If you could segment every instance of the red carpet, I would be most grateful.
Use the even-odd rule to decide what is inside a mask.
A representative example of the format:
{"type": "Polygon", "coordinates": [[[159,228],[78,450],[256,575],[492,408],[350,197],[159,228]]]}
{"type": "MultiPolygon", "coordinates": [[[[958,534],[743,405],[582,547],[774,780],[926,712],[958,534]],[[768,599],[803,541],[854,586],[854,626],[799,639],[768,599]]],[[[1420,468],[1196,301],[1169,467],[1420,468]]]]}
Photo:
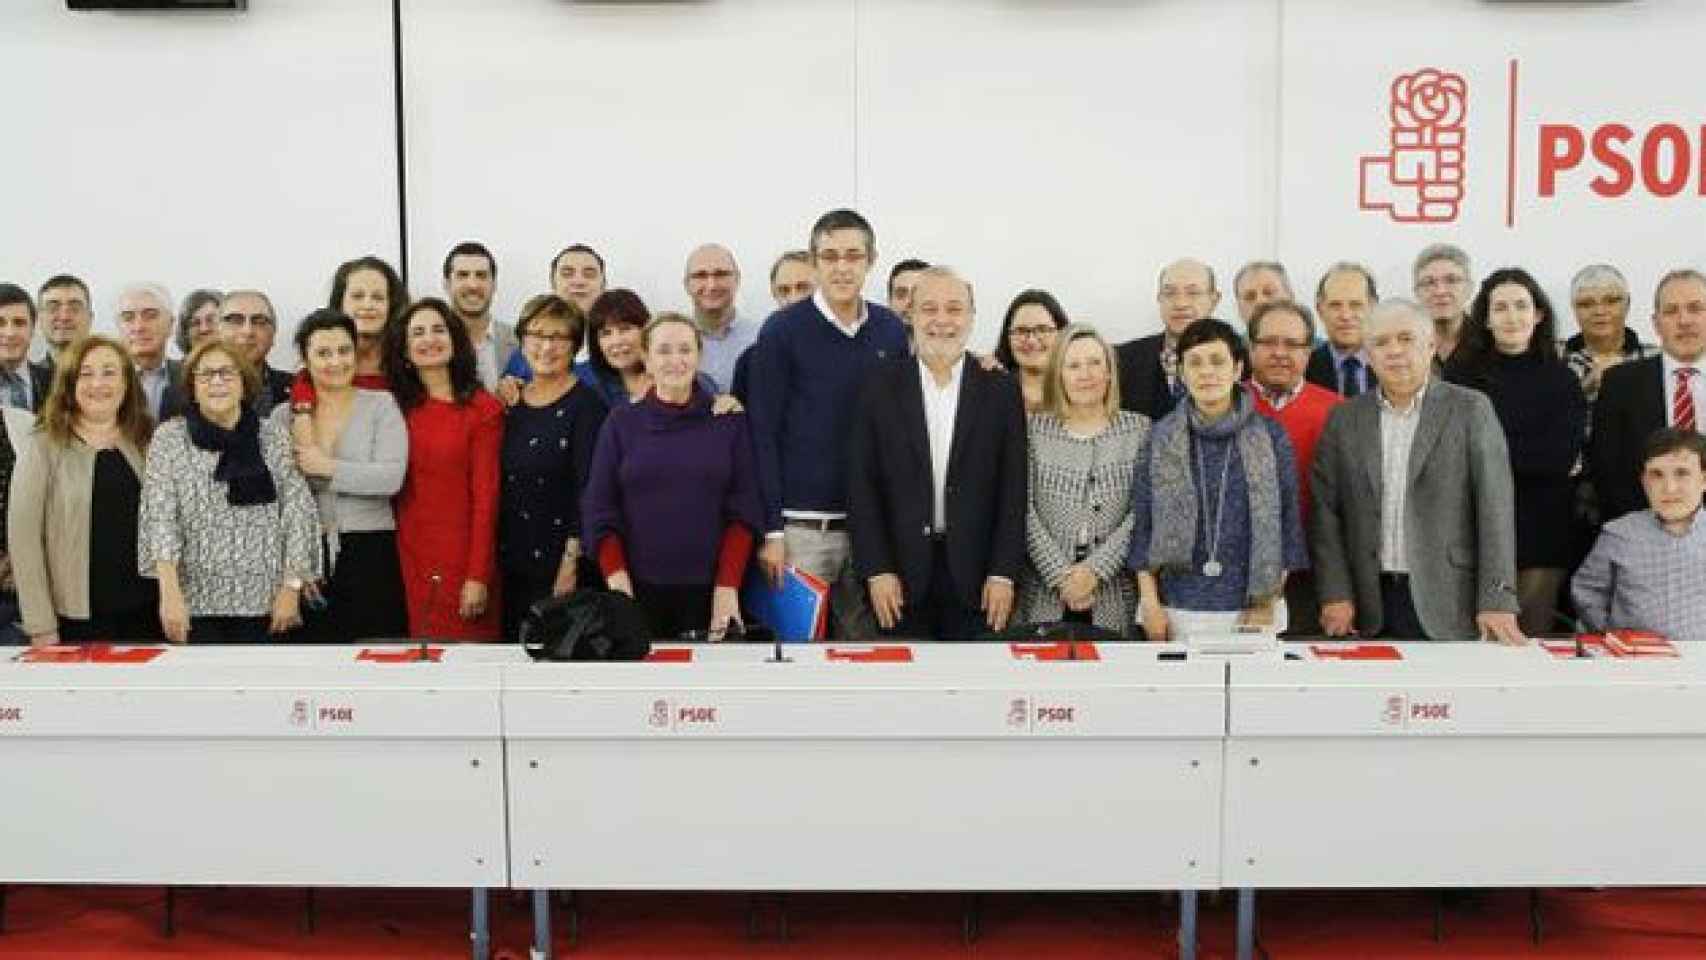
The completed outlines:
{"type": "MultiPolygon", "coordinates": [[[[707,957],[903,958],[968,955],[983,958],[1156,958],[1173,956],[1174,908],[1155,895],[986,895],[980,937],[969,949],[961,943],[961,896],[940,894],[790,895],[790,940],[775,941],[775,913],[768,911],[762,940],[746,939],[746,896],[729,894],[583,894],[580,942],[570,949],[565,913],[554,918],[559,956],[645,958],[707,957]]],[[[452,892],[319,891],[316,932],[304,932],[301,891],[233,888],[183,891],[178,898],[176,937],[160,935],[162,895],[158,888],[23,888],[10,892],[0,958],[191,957],[249,958],[466,957],[467,897],[452,892]]],[[[1519,891],[1488,892],[1480,901],[1447,909],[1442,942],[1433,940],[1433,898],[1427,893],[1278,893],[1261,896],[1261,944],[1269,957],[1498,958],[1706,957],[1706,889],[1646,891],[1548,891],[1543,895],[1544,940],[1538,948],[1530,943],[1527,894],[1519,891]]],[[[502,891],[492,896],[495,957],[526,957],[531,923],[526,896],[502,891]]],[[[1233,950],[1233,897],[1203,901],[1203,958],[1231,957],[1233,950]]]]}

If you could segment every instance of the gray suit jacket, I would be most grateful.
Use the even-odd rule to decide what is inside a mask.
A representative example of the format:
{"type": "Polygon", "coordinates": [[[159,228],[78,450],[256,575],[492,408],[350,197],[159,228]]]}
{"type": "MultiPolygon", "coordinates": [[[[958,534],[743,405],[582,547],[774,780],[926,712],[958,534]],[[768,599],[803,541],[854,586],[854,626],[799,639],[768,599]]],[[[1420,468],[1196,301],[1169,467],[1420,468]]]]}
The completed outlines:
{"type": "MultiPolygon", "coordinates": [[[[1474,617],[1479,611],[1516,611],[1514,493],[1505,438],[1489,400],[1478,392],[1435,380],[1428,385],[1410,453],[1404,524],[1411,590],[1417,614],[1429,639],[1472,640],[1479,636],[1474,617]]],[[[1357,628],[1366,635],[1377,635],[1382,627],[1381,558],[1382,452],[1378,390],[1372,390],[1333,409],[1317,447],[1312,471],[1314,503],[1310,526],[1316,578],[1322,603],[1349,600],[1355,602],[1357,628]]]]}

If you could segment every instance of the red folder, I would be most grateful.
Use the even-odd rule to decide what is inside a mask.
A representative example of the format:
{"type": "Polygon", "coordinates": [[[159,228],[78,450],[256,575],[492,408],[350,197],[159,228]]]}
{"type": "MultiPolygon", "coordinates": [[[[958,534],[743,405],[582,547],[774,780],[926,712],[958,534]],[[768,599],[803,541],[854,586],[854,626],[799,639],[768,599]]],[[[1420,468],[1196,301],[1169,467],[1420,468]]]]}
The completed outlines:
{"type": "Polygon", "coordinates": [[[115,648],[111,644],[97,643],[95,644],[31,648],[19,654],[14,660],[24,663],[75,663],[140,664],[150,662],[166,652],[164,647],[135,647],[115,648]]]}
{"type": "Polygon", "coordinates": [[[683,648],[668,648],[651,650],[644,658],[644,662],[663,663],[684,663],[693,661],[693,652],[691,648],[681,647],[683,648]]]}
{"type": "Polygon", "coordinates": [[[1010,644],[1011,655],[1016,659],[1027,659],[1039,661],[1065,661],[1072,660],[1095,661],[1100,660],[1098,648],[1095,643],[1086,641],[1073,642],[1061,641],[1060,642],[1035,644],[1019,643],[1010,644]]]}
{"type": "Polygon", "coordinates": [[[913,663],[913,653],[910,647],[889,646],[885,647],[850,648],[828,648],[825,655],[827,661],[837,661],[861,663],[913,663]]]}
{"type": "Polygon", "coordinates": [[[377,663],[441,662],[445,649],[441,647],[425,647],[411,646],[403,648],[364,648],[358,654],[355,660],[377,663]]]}
{"type": "Polygon", "coordinates": [[[1383,644],[1361,644],[1353,646],[1337,647],[1311,646],[1311,653],[1318,659],[1391,661],[1403,659],[1402,653],[1393,645],[1383,644]]]}

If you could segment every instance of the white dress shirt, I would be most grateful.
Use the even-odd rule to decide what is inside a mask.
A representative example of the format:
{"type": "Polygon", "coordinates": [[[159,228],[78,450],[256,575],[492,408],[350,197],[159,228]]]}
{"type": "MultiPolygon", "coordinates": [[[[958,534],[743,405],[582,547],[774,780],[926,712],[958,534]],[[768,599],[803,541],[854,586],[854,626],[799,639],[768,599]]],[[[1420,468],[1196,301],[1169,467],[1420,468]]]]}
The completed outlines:
{"type": "Polygon", "coordinates": [[[932,528],[938,535],[946,529],[945,490],[965,357],[963,352],[953,365],[946,385],[938,386],[934,374],[922,360],[918,361],[932,470],[933,501],[932,528]]]}
{"type": "Polygon", "coordinates": [[[1407,543],[1404,518],[1407,493],[1410,454],[1427,386],[1425,382],[1412,399],[1408,408],[1401,411],[1389,402],[1383,389],[1377,386],[1380,415],[1382,482],[1381,527],[1381,572],[1408,573],[1407,543]]]}

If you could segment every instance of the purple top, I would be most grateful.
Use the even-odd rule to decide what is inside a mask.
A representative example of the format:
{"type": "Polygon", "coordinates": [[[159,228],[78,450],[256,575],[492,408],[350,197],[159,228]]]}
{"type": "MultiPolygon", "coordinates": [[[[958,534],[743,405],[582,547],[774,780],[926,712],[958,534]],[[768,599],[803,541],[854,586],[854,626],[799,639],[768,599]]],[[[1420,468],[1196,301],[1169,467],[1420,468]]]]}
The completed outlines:
{"type": "Polygon", "coordinates": [[[599,436],[583,501],[581,519],[588,549],[593,551],[612,532],[621,538],[633,580],[662,585],[700,585],[714,582],[720,541],[728,522],[739,522],[760,537],[763,514],[747,417],[742,412],[713,416],[710,396],[696,385],[686,406],[666,405],[652,392],[637,403],[612,409],[599,436]]]}

